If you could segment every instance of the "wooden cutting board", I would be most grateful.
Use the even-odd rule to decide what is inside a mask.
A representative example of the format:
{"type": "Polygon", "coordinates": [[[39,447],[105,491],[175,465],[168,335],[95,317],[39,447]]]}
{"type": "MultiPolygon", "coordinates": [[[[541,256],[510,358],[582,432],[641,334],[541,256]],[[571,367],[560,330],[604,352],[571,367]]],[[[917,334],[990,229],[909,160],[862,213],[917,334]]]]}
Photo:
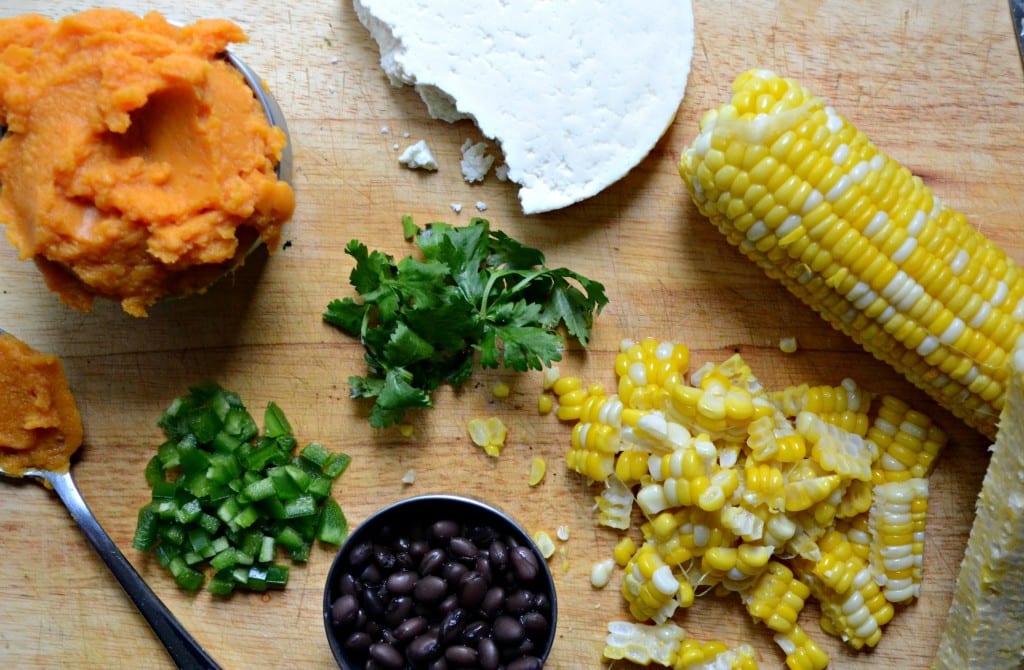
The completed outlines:
{"type": "MultiPolygon", "coordinates": [[[[434,410],[415,416],[412,438],[368,427],[364,407],[347,398],[347,377],[364,369],[358,343],[323,324],[319,316],[330,299],[352,295],[344,246],[352,237],[401,257],[411,251],[401,236],[400,215],[466,224],[482,201],[494,226],[545,251],[551,265],[568,265],[606,284],[611,302],[598,321],[589,352],[570,351],[562,370],[610,385],[619,340],[649,336],[688,343],[696,366],[740,351],[767,385],[836,383],[848,375],[872,391],[897,393],[932,414],[952,437],[933,476],[923,597],[900,611],[873,653],[852,653],[818,629],[812,608],[804,614],[804,627],[828,650],[837,668],[927,668],[937,646],[987,460],[986,442],[830,327],[728,246],[688,201],[675,164],[704,111],[726,99],[733,76],[750,67],[766,67],[799,79],[845,114],[1019,261],[1024,261],[1020,216],[1024,209],[1024,80],[1005,1],[925,2],[708,0],[696,1],[697,43],[687,94],[671,127],[641,166],[604,193],[563,211],[526,218],[519,211],[514,185],[493,179],[472,186],[462,181],[457,162],[462,141],[482,138],[473,124],[432,121],[415,92],[391,88],[377,65],[378,49],[356,18],[349,0],[322,2],[124,0],[120,6],[140,12],[153,7],[180,21],[217,16],[238,21],[252,40],[235,51],[264,78],[285,111],[294,145],[298,207],[285,235],[288,245],[269,258],[261,252],[235,276],[201,297],[169,302],[139,321],[107,303],[84,315],[63,307],[7,243],[0,245],[0,325],[38,348],[61,354],[81,407],[88,441],[73,469],[86,499],[114,540],[185,625],[226,668],[332,667],[321,619],[322,587],[333,553],[318,547],[283,592],[218,599],[183,594],[154,562],[130,548],[136,511],[149,497],[141,470],[162,438],[155,424],[158,414],[190,384],[210,379],[238,392],[258,417],[270,399],[284,407],[301,440],[317,440],[353,455],[353,464],[335,490],[353,526],[386,503],[414,494],[443,491],[472,495],[500,505],[531,530],[569,527],[571,535],[550,561],[558,586],[560,619],[550,668],[599,667],[607,621],[625,616],[616,578],[605,591],[588,585],[591,563],[609,556],[618,535],[594,524],[591,487],[562,465],[571,428],[536,412],[539,375],[478,374],[462,392],[439,392],[434,410]],[[485,457],[465,436],[468,418],[499,415],[509,427],[508,445],[498,461],[485,457]],[[397,163],[398,150],[419,139],[427,139],[441,166],[435,175],[408,171],[397,163]],[[527,486],[529,463],[537,455],[549,460],[548,478],[537,488],[527,486]],[[495,402],[488,391],[500,379],[513,385],[509,399],[495,402]],[[777,342],[787,335],[799,339],[798,353],[781,354],[777,342]],[[414,485],[400,482],[410,468],[417,473],[414,485]]],[[[160,645],[53,495],[36,484],[4,482],[0,493],[0,665],[6,667],[170,667],[160,645]]],[[[695,638],[753,643],[763,667],[782,667],[782,658],[766,631],[753,625],[737,601],[708,599],[677,619],[695,638]]],[[[0,0],[0,16],[33,10],[55,17],[84,8],[77,0],[0,0]]]]}

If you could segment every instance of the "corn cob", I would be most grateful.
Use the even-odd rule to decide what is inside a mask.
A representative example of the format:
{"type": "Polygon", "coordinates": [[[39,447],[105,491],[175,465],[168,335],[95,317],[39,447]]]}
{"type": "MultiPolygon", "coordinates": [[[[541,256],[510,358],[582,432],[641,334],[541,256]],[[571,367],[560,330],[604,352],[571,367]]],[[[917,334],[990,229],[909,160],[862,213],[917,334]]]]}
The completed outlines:
{"type": "Polygon", "coordinates": [[[698,137],[682,154],[679,171],[696,205],[741,251],[841,331],[899,371],[946,408],[992,439],[1009,380],[1008,359],[1024,329],[1024,280],[1017,265],[956,212],[939,201],[917,176],[877,149],[862,132],[796,82],[762,70],[750,70],[735,79],[731,102],[703,116],[698,137]]]}
{"type": "Polygon", "coordinates": [[[1024,471],[1024,424],[1024,349],[1014,353],[1010,393],[977,503],[977,512],[955,587],[953,600],[933,666],[934,670],[958,670],[962,668],[1019,668],[1024,658],[1024,579],[1024,480],[1021,475],[1024,471]]]}

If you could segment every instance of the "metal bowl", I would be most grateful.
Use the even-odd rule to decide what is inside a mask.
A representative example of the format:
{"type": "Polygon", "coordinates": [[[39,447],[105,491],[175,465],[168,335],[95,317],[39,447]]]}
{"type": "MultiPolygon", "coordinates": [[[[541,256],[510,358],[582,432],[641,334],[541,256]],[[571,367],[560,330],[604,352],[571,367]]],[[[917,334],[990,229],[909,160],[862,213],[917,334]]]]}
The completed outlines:
{"type": "MultiPolygon", "coordinates": [[[[548,604],[546,608],[547,630],[535,637],[536,643],[530,654],[544,663],[553,644],[557,622],[557,605],[554,581],[545,560],[528,533],[507,514],[492,506],[475,499],[447,494],[412,496],[387,506],[370,516],[349,536],[339,550],[329,570],[324,591],[323,610],[325,632],[336,662],[344,670],[355,670],[363,665],[355,661],[346,649],[333,620],[331,607],[342,594],[341,580],[347,575],[364,574],[361,567],[353,567],[351,558],[353,550],[368,542],[384,546],[389,538],[409,532],[425,532],[435,521],[448,519],[470,526],[486,526],[521,546],[526,547],[536,560],[538,568],[537,575],[529,590],[535,594],[542,594],[548,604]]],[[[510,569],[494,576],[493,583],[501,583],[510,569]]],[[[414,560],[410,564],[418,565],[418,561],[414,560]]]]}

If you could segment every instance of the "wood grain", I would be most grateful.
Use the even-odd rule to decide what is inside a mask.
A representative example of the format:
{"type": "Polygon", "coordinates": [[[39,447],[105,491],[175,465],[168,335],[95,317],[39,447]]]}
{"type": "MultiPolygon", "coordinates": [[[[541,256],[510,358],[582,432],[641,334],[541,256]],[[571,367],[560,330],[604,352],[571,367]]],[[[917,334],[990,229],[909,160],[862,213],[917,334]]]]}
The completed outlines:
{"type": "MultiPolygon", "coordinates": [[[[624,614],[617,581],[601,592],[589,587],[590,565],[608,555],[618,535],[595,525],[591,507],[596,490],[563,469],[569,427],[535,413],[539,377],[481,373],[463,391],[439,393],[435,410],[416,416],[414,437],[370,430],[363,407],[347,398],[346,378],[363,370],[358,344],[323,324],[319,316],[330,299],[351,295],[344,245],[353,237],[400,256],[410,252],[400,233],[399,216],[465,223],[481,200],[493,225],[546,251],[552,265],[568,265],[607,284],[611,303],[599,320],[589,352],[570,351],[562,368],[592,381],[613,382],[612,362],[621,338],[652,336],[688,343],[696,365],[740,351],[767,384],[834,383],[849,375],[871,390],[897,393],[932,413],[953,438],[933,476],[923,597],[900,612],[875,651],[854,654],[819,630],[809,610],[805,625],[841,668],[926,668],[936,649],[987,460],[985,441],[827,325],[728,246],[690,204],[675,167],[704,110],[725,100],[734,75],[753,66],[794,76],[823,96],[1019,261],[1024,261],[1021,134],[1024,127],[1024,81],[1005,3],[999,1],[697,0],[697,45],[686,97],[672,126],[643,163],[604,193],[563,211],[525,218],[518,209],[514,185],[494,180],[468,186],[458,172],[459,147],[466,138],[481,139],[474,125],[432,121],[414,91],[391,88],[377,65],[378,51],[346,0],[319,2],[123,0],[118,6],[138,11],[153,8],[182,21],[218,15],[240,22],[252,40],[235,51],[266,80],[287,115],[294,147],[298,206],[283,250],[257,254],[238,274],[201,297],[167,302],[139,321],[107,303],[84,315],[62,306],[8,244],[0,245],[0,325],[35,346],[62,355],[82,410],[88,440],[73,468],[81,489],[105,528],[152,586],[225,668],[332,667],[321,618],[322,587],[332,553],[318,548],[282,594],[238,595],[226,601],[181,593],[153,561],[130,548],[136,509],[148,499],[142,468],[161,439],[154,422],[163,408],[189,384],[210,379],[238,391],[256,414],[272,399],[283,407],[303,440],[316,439],[353,455],[353,465],[335,490],[353,525],[380,506],[411,494],[444,491],[473,495],[500,505],[532,530],[569,526],[571,537],[550,561],[558,586],[560,621],[550,668],[600,667],[605,625],[624,614]],[[495,413],[509,425],[509,444],[498,461],[486,458],[465,436],[466,419],[495,413]],[[396,148],[426,138],[442,166],[435,175],[400,168],[396,148]],[[547,457],[549,476],[537,489],[526,486],[531,457],[547,457]],[[492,401],[488,388],[500,378],[513,384],[509,400],[492,401]],[[798,354],[780,354],[778,340],[793,335],[801,342],[798,354]],[[409,468],[417,472],[415,485],[399,481],[409,468]]],[[[170,667],[163,650],[52,494],[32,483],[4,482],[0,504],[0,666],[23,668],[170,667]]],[[[765,631],[754,626],[736,601],[705,599],[678,620],[696,638],[752,643],[764,667],[781,667],[783,659],[765,631]]],[[[83,2],[0,0],[2,17],[34,9],[55,17],[85,8],[83,2]]]]}

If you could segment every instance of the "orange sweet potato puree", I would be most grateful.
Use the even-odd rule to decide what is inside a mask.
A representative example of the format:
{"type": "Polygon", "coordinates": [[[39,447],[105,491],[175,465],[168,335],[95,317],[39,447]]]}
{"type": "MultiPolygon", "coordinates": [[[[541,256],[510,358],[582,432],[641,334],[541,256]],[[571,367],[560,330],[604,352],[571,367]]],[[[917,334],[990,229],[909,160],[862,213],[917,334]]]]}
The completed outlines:
{"type": "Polygon", "coordinates": [[[69,470],[71,456],[82,443],[83,432],[79,411],[69,388],[61,361],[54,355],[40,353],[9,334],[1,333],[0,338],[0,468],[11,474],[21,474],[26,469],[35,468],[61,472],[69,470]]]}
{"type": "Polygon", "coordinates": [[[0,21],[0,120],[8,130],[0,141],[0,220],[22,259],[33,258],[48,284],[67,305],[88,312],[97,296],[119,301],[127,313],[145,317],[147,307],[164,297],[199,291],[239,261],[259,237],[272,252],[279,243],[281,227],[294,212],[294,192],[274,174],[287,140],[283,130],[271,125],[240,72],[220,56],[228,44],[246,40],[243,30],[228,20],[203,20],[179,29],[154,12],[141,17],[120,10],[96,9],[54,21],[34,14],[0,21]]]}

